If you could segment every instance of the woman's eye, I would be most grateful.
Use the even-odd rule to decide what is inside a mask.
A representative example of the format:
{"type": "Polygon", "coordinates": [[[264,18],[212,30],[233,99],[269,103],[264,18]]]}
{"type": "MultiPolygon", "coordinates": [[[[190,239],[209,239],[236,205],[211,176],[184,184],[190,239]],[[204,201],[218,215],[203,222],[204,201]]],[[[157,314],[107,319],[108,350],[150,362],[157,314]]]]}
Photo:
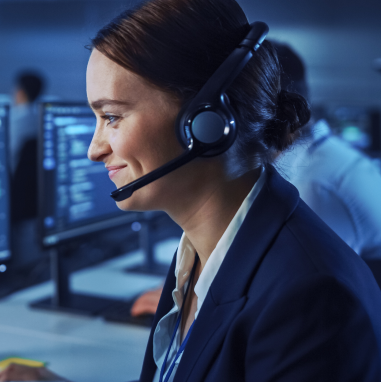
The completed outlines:
{"type": "Polygon", "coordinates": [[[107,121],[108,121],[107,125],[111,124],[115,122],[119,119],[119,117],[114,115],[105,115],[101,117],[103,118],[103,119],[107,121]]]}

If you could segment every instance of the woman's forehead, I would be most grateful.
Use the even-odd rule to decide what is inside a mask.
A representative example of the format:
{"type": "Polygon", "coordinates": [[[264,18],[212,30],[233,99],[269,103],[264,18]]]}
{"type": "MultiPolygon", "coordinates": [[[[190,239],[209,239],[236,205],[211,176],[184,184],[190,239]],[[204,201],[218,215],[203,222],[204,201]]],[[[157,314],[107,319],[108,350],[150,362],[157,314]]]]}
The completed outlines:
{"type": "Polygon", "coordinates": [[[137,97],[144,96],[151,90],[145,81],[140,78],[139,76],[117,64],[95,49],[94,48],[89,60],[87,70],[87,90],[89,98],[110,98],[123,100],[124,96],[127,94],[131,97],[131,94],[137,97]]]}

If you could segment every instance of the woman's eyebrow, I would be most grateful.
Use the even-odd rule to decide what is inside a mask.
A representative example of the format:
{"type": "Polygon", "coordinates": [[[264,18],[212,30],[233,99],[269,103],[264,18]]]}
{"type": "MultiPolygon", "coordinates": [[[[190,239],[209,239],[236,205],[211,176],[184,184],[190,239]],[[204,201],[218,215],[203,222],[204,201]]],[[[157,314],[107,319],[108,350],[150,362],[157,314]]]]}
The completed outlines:
{"type": "Polygon", "coordinates": [[[93,102],[89,103],[89,106],[94,110],[99,110],[103,108],[105,106],[129,106],[133,105],[133,102],[129,101],[125,101],[110,99],[101,99],[93,102]]]}

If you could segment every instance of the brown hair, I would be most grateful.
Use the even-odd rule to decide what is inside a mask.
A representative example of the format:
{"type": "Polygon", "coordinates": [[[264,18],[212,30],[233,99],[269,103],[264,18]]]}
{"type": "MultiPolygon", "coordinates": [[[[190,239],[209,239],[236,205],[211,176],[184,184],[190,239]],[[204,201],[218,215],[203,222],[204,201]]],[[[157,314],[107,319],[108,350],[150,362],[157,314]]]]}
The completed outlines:
{"type": "MultiPolygon", "coordinates": [[[[92,43],[93,47],[124,68],[137,74],[153,85],[172,94],[182,102],[186,102],[196,94],[219,66],[234,49],[248,32],[250,27],[243,11],[235,0],[151,0],[132,10],[125,11],[98,32],[92,43]]],[[[246,66],[227,91],[227,95],[236,113],[238,121],[238,136],[232,148],[225,154],[235,172],[241,173],[272,161],[276,152],[284,150],[291,144],[299,128],[309,121],[310,114],[308,103],[299,95],[280,90],[280,69],[276,53],[271,44],[265,41],[255,56],[246,66]]]]}

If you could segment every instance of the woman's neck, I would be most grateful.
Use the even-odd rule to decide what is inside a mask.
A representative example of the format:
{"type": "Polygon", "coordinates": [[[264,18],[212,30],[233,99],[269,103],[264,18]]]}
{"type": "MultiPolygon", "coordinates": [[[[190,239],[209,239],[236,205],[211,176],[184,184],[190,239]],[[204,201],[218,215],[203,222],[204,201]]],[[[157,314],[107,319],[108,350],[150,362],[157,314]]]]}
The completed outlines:
{"type": "Polygon", "coordinates": [[[204,193],[198,197],[193,204],[181,209],[178,213],[171,213],[171,211],[167,211],[171,217],[184,231],[186,235],[195,248],[200,259],[201,267],[200,273],[214,249],[233,218],[244,200],[258,179],[260,174],[260,168],[249,172],[239,178],[217,184],[211,189],[206,189],[204,193]]]}

